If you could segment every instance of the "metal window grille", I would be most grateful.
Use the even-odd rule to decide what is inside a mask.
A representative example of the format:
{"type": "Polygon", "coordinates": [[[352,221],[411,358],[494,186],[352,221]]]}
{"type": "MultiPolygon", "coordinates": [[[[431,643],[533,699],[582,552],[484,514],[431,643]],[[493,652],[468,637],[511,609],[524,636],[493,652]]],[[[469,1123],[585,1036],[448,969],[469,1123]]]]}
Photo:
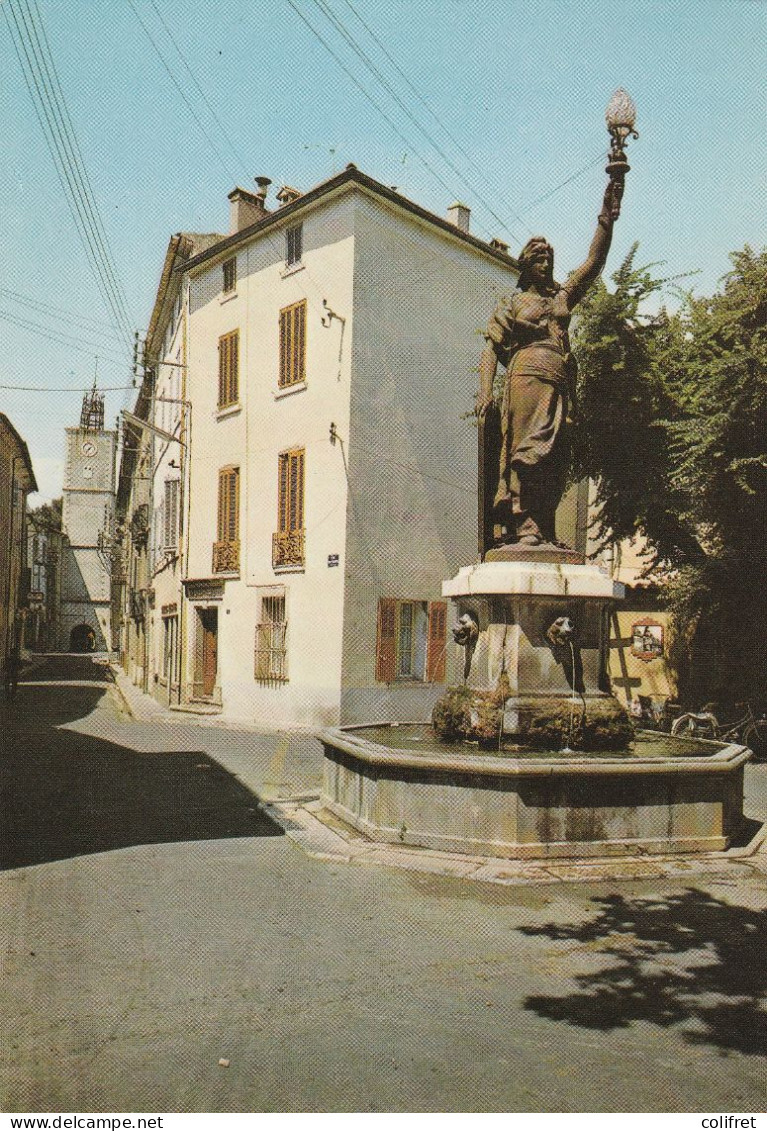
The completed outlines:
{"type": "Polygon", "coordinates": [[[261,603],[261,621],[256,625],[255,646],[255,679],[262,683],[286,682],[288,678],[287,671],[287,652],[286,648],[287,624],[285,617],[286,605],[284,595],[263,596],[261,603]]]}

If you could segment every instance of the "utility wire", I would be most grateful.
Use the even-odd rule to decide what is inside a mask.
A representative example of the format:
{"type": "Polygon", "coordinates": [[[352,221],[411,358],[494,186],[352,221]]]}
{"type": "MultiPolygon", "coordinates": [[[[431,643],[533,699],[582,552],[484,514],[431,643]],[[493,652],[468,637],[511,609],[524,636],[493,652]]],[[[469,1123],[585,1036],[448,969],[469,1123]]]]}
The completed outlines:
{"type": "Polygon", "coordinates": [[[190,66],[155,0],[150,0],[151,5],[191,80],[203,101],[220,133],[236,160],[243,170],[247,172],[247,163],[242,160],[242,156],[236,148],[214,108],[207,97],[204,90],[190,66]]]}
{"type": "Polygon", "coordinates": [[[130,333],[130,326],[114,275],[111,271],[108,249],[99,238],[93,216],[95,205],[83,180],[78,155],[71,144],[74,134],[70,124],[69,136],[62,107],[63,95],[57,90],[44,56],[42,45],[37,35],[31,10],[27,6],[26,13],[18,0],[16,6],[10,0],[4,7],[5,18],[28,91],[39,123],[96,282],[115,326],[125,338],[126,352],[130,333]]]}
{"type": "MultiPolygon", "coordinates": [[[[405,115],[442,159],[490,214],[516,241],[521,242],[481,193],[466,177],[463,172],[415,116],[406,103],[335,14],[325,0],[313,0],[314,4],[327,18],[373,76],[386,91],[405,115]]],[[[504,201],[512,216],[527,228],[525,223],[508,202],[504,201]]],[[[472,159],[466,155],[469,162],[473,165],[472,159]]]]}
{"type": "MultiPolygon", "coordinates": [[[[162,65],[214,154],[227,173],[231,178],[231,172],[226,161],[215,142],[207,130],[167,62],[158,45],[140,14],[133,0],[127,0],[128,4],[150,43],[162,65]]],[[[236,182],[236,176],[232,179],[236,182]]]]}
{"type": "MultiPolygon", "coordinates": [[[[59,393],[86,393],[91,391],[93,387],[92,382],[84,386],[53,387],[33,386],[25,386],[10,384],[0,384],[0,390],[9,391],[32,392],[59,393]]],[[[126,389],[132,389],[133,385],[121,386],[99,386],[99,392],[103,392],[122,391],[126,389]]]]}
{"type": "MultiPolygon", "coordinates": [[[[387,49],[385,45],[351,2],[351,0],[343,1],[400,76],[412,94],[431,116],[464,159],[473,164],[473,159],[421,95],[406,73],[400,66],[387,49]]],[[[605,154],[602,150],[599,155],[563,182],[529,203],[518,208],[516,216],[523,224],[522,216],[537,204],[542,202],[579,177],[591,168],[605,159],[605,154]]],[[[502,201],[510,208],[507,200],[502,201]]]]}
{"type": "Polygon", "coordinates": [[[0,296],[17,303],[49,318],[68,323],[69,325],[78,324],[86,329],[123,340],[111,324],[83,318],[67,310],[40,301],[3,287],[0,287],[0,296]]]}
{"type": "Polygon", "coordinates": [[[119,357],[108,350],[103,349],[102,345],[98,343],[91,343],[84,339],[72,336],[52,328],[42,326],[38,323],[16,317],[0,310],[0,320],[7,322],[32,331],[42,337],[69,346],[77,351],[93,356],[97,354],[117,364],[124,364],[124,357],[119,357]]]}
{"type": "Polygon", "coordinates": [[[424,166],[448,193],[452,193],[453,189],[423,155],[419,153],[391,118],[380,106],[373,97],[340,58],[328,43],[306,18],[293,0],[286,0],[291,8],[338,64],[347,76],[405,145],[414,152],[424,166]]]}
{"type": "Polygon", "coordinates": [[[607,158],[605,152],[600,152],[599,154],[565,180],[549,190],[529,203],[522,206],[522,212],[529,212],[537,205],[548,199],[563,188],[577,179],[594,166],[602,162],[607,158]]]}
{"type": "Polygon", "coordinates": [[[83,217],[77,206],[77,197],[67,165],[55,142],[55,132],[49,108],[44,98],[34,71],[34,66],[15,13],[9,3],[4,10],[6,21],[27,88],[45,141],[50,154],[69,208],[99,290],[106,307],[112,314],[114,327],[120,325],[111,302],[106,280],[97,258],[83,217]],[[16,30],[15,34],[8,15],[10,10],[16,30]]]}
{"type": "MultiPolygon", "coordinates": [[[[122,319],[124,329],[130,338],[131,322],[127,312],[127,305],[124,291],[120,284],[114,259],[88,174],[64,95],[43,21],[36,0],[32,0],[37,17],[42,41],[50,63],[50,73],[57,92],[67,135],[76,161],[76,166],[85,189],[85,196],[92,214],[94,228],[105,262],[122,319]]],[[[35,17],[27,5],[34,26],[35,17]]],[[[44,61],[46,55],[41,51],[44,61]]]]}

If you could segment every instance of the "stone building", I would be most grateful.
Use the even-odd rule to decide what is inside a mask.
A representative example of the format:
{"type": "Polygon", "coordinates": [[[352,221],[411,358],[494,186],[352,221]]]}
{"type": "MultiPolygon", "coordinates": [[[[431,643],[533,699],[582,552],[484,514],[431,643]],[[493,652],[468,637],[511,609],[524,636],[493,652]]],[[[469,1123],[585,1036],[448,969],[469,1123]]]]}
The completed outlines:
{"type": "Polygon", "coordinates": [[[4,677],[10,658],[18,655],[22,642],[24,612],[26,608],[29,589],[29,573],[26,557],[26,531],[25,520],[27,494],[38,490],[27,446],[6,415],[0,412],[0,669],[4,677]]]}
{"type": "Polygon", "coordinates": [[[63,651],[108,651],[112,649],[110,569],[103,552],[104,532],[111,528],[114,512],[116,431],[104,428],[104,398],[95,387],[84,396],[79,426],[66,428],[66,453],[63,488],[61,574],[60,585],[60,624],[57,648],[63,651]]]}

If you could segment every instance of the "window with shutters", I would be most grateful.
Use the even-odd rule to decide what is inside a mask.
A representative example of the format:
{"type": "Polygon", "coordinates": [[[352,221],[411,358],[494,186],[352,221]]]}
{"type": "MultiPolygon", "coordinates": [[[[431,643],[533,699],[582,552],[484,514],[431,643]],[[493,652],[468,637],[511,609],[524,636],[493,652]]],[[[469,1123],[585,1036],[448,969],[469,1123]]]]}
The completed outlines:
{"type": "Polygon", "coordinates": [[[179,520],[179,501],[180,483],[178,479],[165,480],[164,487],[163,514],[163,534],[162,543],[164,551],[175,551],[178,546],[179,520]]]}
{"type": "Polygon", "coordinates": [[[376,680],[380,682],[413,681],[440,683],[445,681],[445,665],[447,604],[441,601],[424,602],[391,598],[380,598],[378,606],[376,660],[376,680]]]}
{"type": "Polygon", "coordinates": [[[303,226],[300,224],[286,229],[285,236],[285,261],[287,267],[295,266],[300,263],[302,259],[303,241],[303,226]]]}
{"type": "Polygon", "coordinates": [[[287,635],[286,602],[284,591],[266,594],[261,597],[260,618],[256,626],[255,643],[255,680],[261,683],[287,682],[288,677],[286,639],[287,635]]]}
{"type": "Polygon", "coordinates": [[[212,569],[214,573],[239,571],[239,468],[230,467],[219,470],[217,540],[214,544],[212,569]]]}
{"type": "Polygon", "coordinates": [[[235,256],[223,262],[222,266],[223,282],[223,294],[231,294],[236,290],[237,282],[237,261],[235,256]]]}
{"type": "Polygon", "coordinates": [[[304,532],[305,449],[294,449],[280,454],[278,460],[278,529],[273,536],[273,568],[303,567],[305,554],[304,532]]]}
{"type": "Polygon", "coordinates": [[[237,404],[239,399],[239,332],[235,331],[221,337],[218,344],[219,362],[218,408],[222,409],[237,404]]]}
{"type": "Polygon", "coordinates": [[[305,299],[280,311],[279,334],[279,369],[278,382],[279,388],[286,388],[306,381],[306,318],[307,304],[305,299]]]}

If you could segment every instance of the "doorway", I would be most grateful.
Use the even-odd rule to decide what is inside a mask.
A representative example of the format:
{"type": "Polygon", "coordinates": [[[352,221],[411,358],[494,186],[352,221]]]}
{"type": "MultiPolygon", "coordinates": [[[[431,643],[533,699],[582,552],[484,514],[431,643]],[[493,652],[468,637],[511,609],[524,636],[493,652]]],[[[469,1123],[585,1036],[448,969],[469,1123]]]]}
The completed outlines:
{"type": "Polygon", "coordinates": [[[87,624],[81,624],[71,629],[69,650],[72,652],[82,653],[95,651],[96,645],[96,635],[92,627],[87,624]]]}
{"type": "Polygon", "coordinates": [[[217,650],[218,610],[214,608],[197,608],[198,621],[195,682],[195,694],[203,698],[212,698],[215,689],[217,677],[217,650]]]}

